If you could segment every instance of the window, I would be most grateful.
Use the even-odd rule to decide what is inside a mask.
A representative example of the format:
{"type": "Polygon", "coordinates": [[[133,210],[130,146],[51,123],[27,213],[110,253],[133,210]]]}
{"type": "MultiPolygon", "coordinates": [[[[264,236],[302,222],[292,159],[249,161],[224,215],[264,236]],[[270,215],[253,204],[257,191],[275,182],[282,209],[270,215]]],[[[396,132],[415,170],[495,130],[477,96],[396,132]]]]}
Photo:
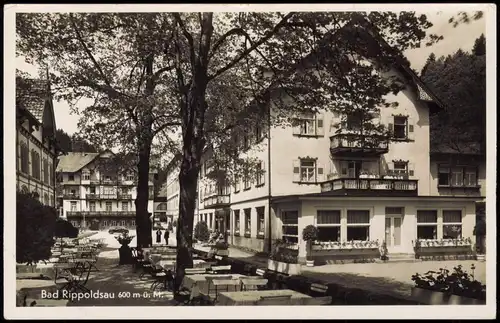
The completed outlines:
{"type": "Polygon", "coordinates": [[[247,208],[249,209],[244,209],[245,223],[245,235],[250,235],[251,233],[251,209],[247,208]]]}
{"type": "Polygon", "coordinates": [[[105,207],[107,212],[111,212],[112,210],[112,202],[106,202],[105,207]]]}
{"type": "Polygon", "coordinates": [[[52,163],[50,163],[48,164],[49,178],[49,183],[52,187],[54,184],[54,178],[53,167],[52,163]]]}
{"type": "Polygon", "coordinates": [[[363,117],[361,112],[356,112],[347,114],[346,119],[346,128],[347,130],[360,131],[361,129],[363,117]]]}
{"type": "Polygon", "coordinates": [[[317,115],[310,113],[312,114],[305,114],[299,118],[294,121],[294,135],[313,136],[320,136],[324,135],[324,131],[323,118],[321,115],[317,115]]]}
{"type": "Polygon", "coordinates": [[[68,175],[68,181],[74,181],[75,179],[74,180],[74,176],[75,175],[72,174],[68,175]]]}
{"type": "Polygon", "coordinates": [[[446,165],[438,165],[438,186],[466,187],[478,187],[477,178],[477,167],[465,166],[460,166],[450,167],[446,165]]]}
{"type": "Polygon", "coordinates": [[[88,189],[90,190],[90,194],[96,194],[96,188],[92,186],[88,189]]]}
{"type": "Polygon", "coordinates": [[[441,186],[449,186],[450,184],[450,168],[448,167],[439,166],[438,173],[438,185],[441,186]]]}
{"type": "Polygon", "coordinates": [[[70,209],[72,212],[77,211],[77,205],[76,201],[71,201],[70,204],[70,209]]]}
{"type": "Polygon", "coordinates": [[[370,215],[369,210],[347,210],[347,241],[351,241],[356,240],[361,241],[365,241],[369,240],[370,215]]]}
{"type": "Polygon", "coordinates": [[[459,210],[443,210],[443,239],[459,239],[463,236],[461,234],[462,232],[462,212],[459,210]]]}
{"type": "Polygon", "coordinates": [[[398,175],[406,175],[408,170],[408,163],[406,162],[394,162],[394,169],[393,169],[395,174],[398,175]]]}
{"type": "Polygon", "coordinates": [[[96,210],[96,203],[95,201],[91,201],[90,203],[89,201],[89,209],[91,212],[95,212],[96,210]]]}
{"type": "Polygon", "coordinates": [[[109,226],[108,225],[108,221],[107,220],[103,220],[102,222],[102,226],[105,227],[109,226]]]}
{"type": "Polygon", "coordinates": [[[396,139],[406,139],[407,137],[407,123],[408,119],[407,117],[399,116],[394,116],[393,137],[396,139]]]}
{"type": "Polygon", "coordinates": [[[243,180],[243,186],[244,190],[247,190],[251,188],[250,179],[250,177],[247,170],[244,171],[243,180]]]}
{"type": "Polygon", "coordinates": [[[265,220],[265,207],[258,207],[256,208],[257,218],[257,235],[262,237],[264,236],[265,220]]]}
{"type": "Polygon", "coordinates": [[[241,178],[237,177],[235,178],[235,182],[233,186],[234,186],[234,192],[236,193],[240,191],[240,179],[241,178]]]}
{"type": "Polygon", "coordinates": [[[133,181],[134,179],[134,174],[132,173],[130,173],[126,175],[126,180],[129,181],[133,181]]]}
{"type": "Polygon", "coordinates": [[[21,161],[21,172],[28,174],[29,170],[29,150],[26,144],[25,143],[21,143],[20,155],[21,161]]]}
{"type": "Polygon", "coordinates": [[[116,220],[112,220],[111,222],[111,226],[117,226],[117,221],[116,220]]]}
{"type": "Polygon", "coordinates": [[[128,211],[128,202],[122,202],[122,211],[128,211]]]}
{"type": "Polygon", "coordinates": [[[211,213],[209,213],[209,226],[208,224],[209,228],[210,229],[211,229],[213,224],[213,214],[211,213]]]}
{"type": "Polygon", "coordinates": [[[314,160],[301,160],[300,163],[300,181],[303,182],[316,182],[315,173],[316,164],[314,160]]]}
{"type": "Polygon", "coordinates": [[[44,196],[44,203],[45,205],[49,205],[49,198],[47,193],[45,193],[44,196]]]}
{"type": "Polygon", "coordinates": [[[298,211],[281,211],[282,228],[282,232],[283,240],[290,243],[298,243],[298,211]]]}
{"type": "Polygon", "coordinates": [[[82,180],[90,180],[90,173],[88,172],[83,172],[82,175],[82,180]]]}
{"type": "Polygon", "coordinates": [[[126,225],[126,221],[124,220],[121,221],[121,226],[125,227],[126,225]]]}
{"type": "Polygon", "coordinates": [[[417,210],[417,239],[437,239],[437,210],[417,210]]]}
{"type": "Polygon", "coordinates": [[[234,210],[235,226],[235,234],[239,234],[240,230],[240,210],[234,210]]]}
{"type": "Polygon", "coordinates": [[[259,186],[264,185],[265,181],[265,166],[263,161],[260,161],[257,173],[256,186],[259,186]]]}
{"type": "Polygon", "coordinates": [[[48,163],[47,159],[44,158],[43,161],[43,182],[47,184],[49,184],[49,176],[48,163]]]}
{"type": "Polygon", "coordinates": [[[134,227],[135,225],[135,220],[131,220],[131,226],[134,227]]]}
{"type": "Polygon", "coordinates": [[[317,210],[317,217],[318,239],[320,241],[341,241],[341,212],[338,210],[317,210]]]}
{"type": "Polygon", "coordinates": [[[31,154],[32,164],[31,163],[32,169],[32,176],[37,179],[40,179],[40,157],[39,153],[33,150],[32,150],[31,154]]]}
{"type": "Polygon", "coordinates": [[[103,189],[103,194],[106,195],[113,195],[115,192],[114,187],[110,187],[104,186],[103,189]]]}

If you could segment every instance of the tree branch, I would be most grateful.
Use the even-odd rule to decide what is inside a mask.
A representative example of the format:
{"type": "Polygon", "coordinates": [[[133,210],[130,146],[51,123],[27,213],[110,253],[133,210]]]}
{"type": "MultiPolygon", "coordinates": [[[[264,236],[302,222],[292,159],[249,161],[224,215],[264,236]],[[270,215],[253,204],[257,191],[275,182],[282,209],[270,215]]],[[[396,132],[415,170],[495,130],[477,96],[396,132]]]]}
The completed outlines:
{"type": "Polygon", "coordinates": [[[236,58],[224,67],[215,72],[213,75],[208,76],[208,82],[209,82],[233,67],[235,65],[252,52],[258,47],[267,41],[275,35],[285,24],[295,13],[291,12],[284,17],[282,19],[279,23],[274,26],[274,28],[263,37],[252,45],[251,47],[244,51],[236,58]]]}
{"type": "Polygon", "coordinates": [[[179,13],[173,13],[173,15],[177,23],[181,29],[184,36],[187,40],[189,45],[189,49],[190,53],[192,67],[193,69],[195,65],[195,61],[196,55],[195,57],[194,41],[192,35],[189,33],[184,24],[179,13]]]}

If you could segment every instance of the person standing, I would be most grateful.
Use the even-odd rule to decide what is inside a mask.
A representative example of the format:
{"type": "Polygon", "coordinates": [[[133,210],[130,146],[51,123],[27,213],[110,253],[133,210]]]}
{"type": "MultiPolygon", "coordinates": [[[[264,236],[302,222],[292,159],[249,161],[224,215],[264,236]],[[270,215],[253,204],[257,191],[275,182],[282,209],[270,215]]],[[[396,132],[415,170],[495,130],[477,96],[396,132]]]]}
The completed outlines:
{"type": "Polygon", "coordinates": [[[167,230],[165,230],[164,237],[166,245],[168,246],[169,242],[169,231],[167,230]]]}
{"type": "Polygon", "coordinates": [[[160,229],[158,229],[156,233],[156,243],[160,244],[161,242],[161,237],[162,233],[160,229]]]}

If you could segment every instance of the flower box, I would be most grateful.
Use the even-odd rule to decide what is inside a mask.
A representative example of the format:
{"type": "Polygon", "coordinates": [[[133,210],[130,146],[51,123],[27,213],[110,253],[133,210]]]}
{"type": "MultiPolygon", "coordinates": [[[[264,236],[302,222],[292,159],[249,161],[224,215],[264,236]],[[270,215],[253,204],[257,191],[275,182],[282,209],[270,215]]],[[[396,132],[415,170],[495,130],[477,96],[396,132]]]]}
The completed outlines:
{"type": "Polygon", "coordinates": [[[288,263],[281,262],[269,259],[268,260],[268,269],[271,270],[289,275],[300,275],[301,273],[301,266],[300,264],[288,263]]]}

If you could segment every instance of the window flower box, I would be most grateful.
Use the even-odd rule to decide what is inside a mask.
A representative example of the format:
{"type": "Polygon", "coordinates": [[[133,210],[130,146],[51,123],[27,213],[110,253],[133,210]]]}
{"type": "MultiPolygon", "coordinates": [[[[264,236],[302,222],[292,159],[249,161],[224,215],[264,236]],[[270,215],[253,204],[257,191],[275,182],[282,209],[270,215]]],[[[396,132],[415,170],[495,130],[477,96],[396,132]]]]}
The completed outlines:
{"type": "Polygon", "coordinates": [[[379,244],[378,240],[375,241],[361,241],[339,242],[323,242],[315,241],[313,245],[313,250],[342,250],[365,249],[379,249],[379,244]]]}
{"type": "Polygon", "coordinates": [[[234,236],[240,236],[240,231],[239,230],[235,230],[234,232],[234,236]]]}
{"type": "Polygon", "coordinates": [[[244,236],[244,237],[249,238],[251,237],[251,235],[250,231],[245,231],[244,236]]]}
{"type": "Polygon", "coordinates": [[[471,247],[472,245],[472,240],[469,238],[462,238],[458,239],[421,239],[417,240],[417,242],[420,248],[438,247],[471,247]]]}

